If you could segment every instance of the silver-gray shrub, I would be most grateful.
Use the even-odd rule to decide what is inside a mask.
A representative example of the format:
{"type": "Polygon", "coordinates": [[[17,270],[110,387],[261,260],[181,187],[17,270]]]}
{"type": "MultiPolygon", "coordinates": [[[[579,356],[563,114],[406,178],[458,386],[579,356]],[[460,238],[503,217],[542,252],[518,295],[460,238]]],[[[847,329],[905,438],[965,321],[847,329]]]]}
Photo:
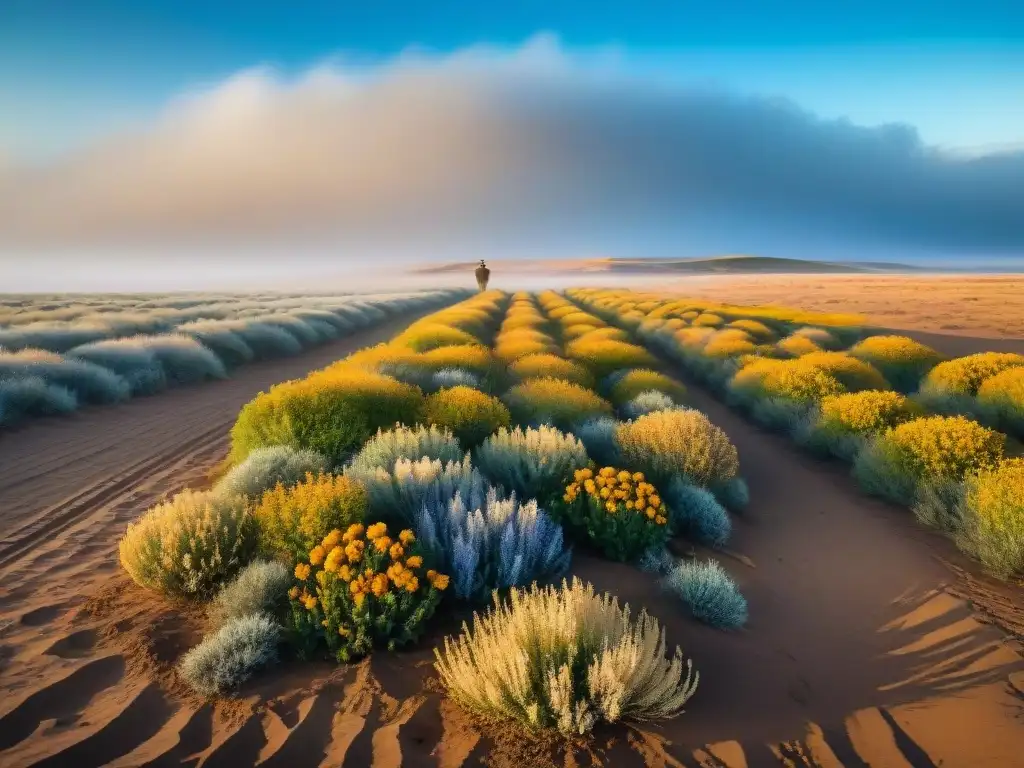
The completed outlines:
{"type": "Polygon", "coordinates": [[[10,426],[18,423],[27,418],[70,413],[77,408],[78,402],[74,393],[62,386],[48,383],[39,377],[29,376],[20,378],[0,379],[0,426],[10,426]]]}
{"type": "Polygon", "coordinates": [[[146,346],[141,337],[99,341],[73,348],[66,355],[101,366],[124,378],[128,382],[133,395],[146,395],[158,392],[167,387],[167,379],[163,366],[154,351],[146,346]]]}
{"type": "Polygon", "coordinates": [[[634,419],[651,412],[670,409],[676,407],[675,401],[664,393],[657,390],[649,390],[640,393],[622,406],[623,416],[628,419],[634,419]]]}
{"type": "Polygon", "coordinates": [[[616,439],[616,433],[619,422],[611,417],[598,417],[584,422],[575,428],[574,432],[584,445],[589,457],[599,464],[617,466],[620,462],[620,455],[616,439]]]}
{"type": "Polygon", "coordinates": [[[273,617],[279,617],[287,604],[287,593],[293,582],[293,575],[283,563],[276,561],[255,560],[246,566],[218,592],[211,604],[209,611],[210,618],[216,626],[221,626],[233,619],[255,614],[263,614],[273,617]]]}
{"type": "Polygon", "coordinates": [[[451,576],[453,592],[461,600],[486,601],[494,590],[523,585],[563,573],[568,566],[572,551],[565,548],[561,527],[539,508],[535,499],[521,504],[513,494],[506,498],[499,498],[497,489],[476,484],[466,496],[458,492],[452,497],[427,497],[416,517],[414,526],[422,546],[426,549],[433,564],[451,576]]]}
{"type": "Polygon", "coordinates": [[[58,354],[42,350],[28,349],[13,353],[0,350],[0,379],[39,378],[48,384],[62,387],[72,392],[79,403],[106,404],[125,401],[130,397],[131,391],[128,382],[122,377],[103,367],[87,361],[73,358],[65,358],[58,354]]]}
{"type": "Polygon", "coordinates": [[[386,469],[393,468],[397,459],[407,459],[416,460],[427,457],[445,462],[462,460],[464,453],[458,440],[448,428],[443,429],[433,426],[428,427],[420,426],[413,428],[398,424],[391,430],[378,430],[377,434],[366,443],[353,459],[350,468],[353,476],[374,472],[378,467],[386,469]]]}
{"type": "Polygon", "coordinates": [[[669,572],[664,581],[665,588],[673,592],[685,602],[695,618],[716,628],[729,629],[742,627],[747,622],[748,610],[747,602],[730,576],[716,560],[704,562],[690,561],[682,562],[669,572]]]}
{"type": "Polygon", "coordinates": [[[430,378],[429,388],[432,391],[459,386],[465,386],[475,389],[479,389],[481,385],[481,380],[477,375],[470,371],[459,368],[444,368],[433,373],[430,378]]]}
{"type": "Polygon", "coordinates": [[[187,384],[214,379],[222,379],[227,377],[227,371],[224,364],[216,354],[191,336],[176,333],[160,335],[136,337],[136,341],[152,352],[162,365],[168,382],[172,384],[187,384]]]}
{"type": "Polygon", "coordinates": [[[356,472],[346,470],[346,476],[363,484],[367,489],[369,500],[369,511],[371,516],[406,525],[411,524],[425,503],[445,503],[459,493],[468,499],[474,490],[485,487],[485,480],[478,470],[472,466],[468,454],[461,462],[451,461],[446,464],[439,460],[426,457],[417,460],[397,459],[390,472],[378,466],[374,471],[356,472]]]}
{"type": "Polygon", "coordinates": [[[571,433],[565,433],[552,426],[541,426],[537,428],[502,428],[488,438],[473,452],[473,463],[494,484],[523,499],[538,499],[545,504],[554,496],[561,497],[566,484],[571,481],[574,470],[586,466],[590,461],[583,442],[571,433]]]}
{"type": "Polygon", "coordinates": [[[251,614],[231,619],[215,633],[208,636],[198,645],[185,654],[178,667],[179,676],[196,692],[205,696],[213,696],[227,692],[250,678],[255,671],[277,661],[277,650],[281,635],[281,628],[274,619],[264,614],[251,614]]]}
{"type": "Polygon", "coordinates": [[[255,449],[243,462],[230,470],[215,486],[216,492],[231,495],[242,495],[252,499],[259,499],[264,493],[280,483],[286,486],[292,486],[305,479],[307,473],[318,475],[330,470],[330,462],[327,457],[310,450],[298,450],[288,446],[268,446],[255,449]]]}
{"type": "Polygon", "coordinates": [[[256,354],[239,333],[226,326],[234,321],[206,320],[183,325],[178,328],[178,332],[191,336],[218,355],[221,360],[228,366],[238,366],[251,362],[256,358],[256,354]]]}

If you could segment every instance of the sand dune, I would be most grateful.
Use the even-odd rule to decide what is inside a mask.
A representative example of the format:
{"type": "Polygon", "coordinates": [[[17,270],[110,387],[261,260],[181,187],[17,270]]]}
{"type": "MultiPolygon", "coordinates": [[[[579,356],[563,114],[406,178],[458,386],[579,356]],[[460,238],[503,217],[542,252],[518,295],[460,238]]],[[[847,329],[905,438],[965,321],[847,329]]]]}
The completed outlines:
{"type": "Polygon", "coordinates": [[[175,679],[172,665],[202,634],[205,619],[189,606],[173,605],[142,592],[117,570],[116,542],[127,523],[161,496],[201,483],[226,450],[228,428],[242,403],[261,389],[342,356],[355,346],[391,336],[398,322],[295,358],[251,366],[234,379],[32,426],[0,438],[0,726],[0,766],[348,766],[357,767],[515,765],[710,766],[870,766],[874,768],[1012,766],[1024,747],[1024,659],[1007,629],[1024,633],[1019,591],[987,581],[944,540],[917,527],[906,512],[862,497],[843,472],[801,455],[782,439],[760,432],[694,387],[691,400],[729,433],[739,450],[753,502],[737,526],[727,564],[751,603],[751,621],[742,632],[722,633],[691,621],[649,574],[577,553],[572,571],[657,616],[700,669],[702,683],[686,714],[664,725],[600,729],[591,743],[568,756],[549,745],[531,746],[512,730],[476,724],[441,696],[432,680],[432,647],[464,617],[447,615],[413,652],[379,655],[354,666],[289,663],[245,686],[234,699],[205,702],[186,692],[175,679]]]}

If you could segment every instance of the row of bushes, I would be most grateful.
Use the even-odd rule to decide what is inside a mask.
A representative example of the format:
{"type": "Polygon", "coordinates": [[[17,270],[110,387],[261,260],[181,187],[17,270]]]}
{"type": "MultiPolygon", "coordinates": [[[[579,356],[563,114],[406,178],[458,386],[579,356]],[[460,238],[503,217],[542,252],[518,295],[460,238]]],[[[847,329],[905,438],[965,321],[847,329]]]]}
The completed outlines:
{"type": "MultiPolygon", "coordinates": [[[[620,559],[651,558],[674,525],[691,526],[694,510],[720,506],[715,494],[738,504],[744,496],[732,444],[699,413],[674,406],[619,423],[611,414],[636,399],[629,372],[601,379],[607,363],[592,350],[577,361],[558,356],[558,341],[548,334],[542,351],[514,334],[518,328],[548,324],[529,297],[489,292],[422,319],[387,344],[359,352],[300,381],[282,384],[245,406],[233,431],[234,468],[208,493],[187,492],[149,513],[128,531],[121,545],[121,562],[138,583],[170,595],[210,599],[214,631],[182,661],[181,674],[201,693],[221,692],[277,657],[282,644],[301,657],[328,653],[341,661],[414,641],[444,599],[478,604],[494,592],[494,608],[438,654],[438,670],[451,696],[476,711],[568,732],[587,732],[596,721],[671,716],[691,697],[697,680],[678,648],[670,659],[657,621],[643,614],[637,619],[584,584],[526,588],[558,577],[569,567],[571,539],[620,559]],[[597,468],[584,440],[550,422],[571,419],[575,407],[550,410],[561,397],[542,404],[512,393],[534,382],[603,403],[597,415],[587,406],[577,411],[600,437],[596,442],[631,468],[597,468]],[[577,381],[559,378],[537,357],[549,355],[577,381]],[[613,401],[576,382],[599,381],[613,401]]],[[[669,584],[698,603],[694,612],[724,625],[742,623],[743,616],[705,608],[736,592],[728,577],[674,564],[669,584]]],[[[641,379],[680,396],[679,383],[645,374],[641,379]]]]}
{"type": "Polygon", "coordinates": [[[118,403],[135,396],[154,394],[173,386],[227,377],[231,368],[248,362],[292,354],[380,322],[397,313],[426,308],[453,300],[459,292],[433,291],[335,306],[333,310],[319,309],[294,310],[286,314],[261,315],[248,319],[198,321],[178,326],[176,332],[92,341],[71,348],[62,354],[42,349],[26,348],[15,351],[0,351],[0,426],[14,424],[27,418],[72,412],[81,405],[118,403]]]}
{"type": "Polygon", "coordinates": [[[845,350],[833,329],[793,329],[775,325],[758,329],[749,323],[712,330],[694,327],[687,319],[663,312],[656,317],[626,318],[618,303],[631,301],[629,294],[581,291],[573,295],[586,306],[592,305],[625,325],[633,324],[648,343],[677,362],[765,426],[785,432],[811,451],[851,462],[855,478],[867,492],[913,508],[921,520],[950,534],[962,549],[981,560],[993,572],[1004,577],[1024,572],[1024,490],[995,491],[1018,477],[1016,459],[1004,460],[1007,436],[961,413],[978,413],[979,391],[990,385],[989,396],[1023,371],[1024,357],[999,353],[984,353],[946,361],[929,348],[905,337],[875,336],[862,339],[845,350]],[[722,354],[725,337],[734,349],[722,354]]]}

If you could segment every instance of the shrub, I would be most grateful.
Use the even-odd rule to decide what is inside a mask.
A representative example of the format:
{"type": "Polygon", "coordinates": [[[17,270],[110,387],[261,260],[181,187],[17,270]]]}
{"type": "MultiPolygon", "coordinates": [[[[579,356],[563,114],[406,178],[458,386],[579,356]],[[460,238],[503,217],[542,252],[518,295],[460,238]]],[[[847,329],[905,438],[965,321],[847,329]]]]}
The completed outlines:
{"type": "Polygon", "coordinates": [[[439,391],[426,399],[425,416],[428,423],[451,431],[463,446],[470,448],[479,444],[487,437],[500,428],[510,426],[510,413],[504,404],[496,398],[469,387],[459,386],[439,391]]]}
{"type": "Polygon", "coordinates": [[[248,363],[256,359],[256,353],[239,333],[228,327],[224,327],[224,321],[200,321],[176,327],[177,332],[194,338],[216,354],[221,361],[228,366],[237,366],[248,363]]]}
{"type": "Polygon", "coordinates": [[[898,392],[869,390],[859,392],[834,395],[823,398],[820,404],[819,426],[824,429],[857,434],[870,434],[882,431],[920,414],[920,408],[898,392]]]}
{"type": "Polygon", "coordinates": [[[789,364],[795,366],[809,366],[823,371],[834,377],[847,391],[876,390],[885,390],[890,387],[882,375],[868,363],[841,352],[812,352],[789,364]]]}
{"type": "Polygon", "coordinates": [[[440,347],[415,356],[412,360],[412,364],[432,371],[436,371],[447,368],[457,367],[468,370],[480,376],[486,377],[492,373],[496,366],[495,360],[489,349],[479,344],[471,344],[440,347]]]}
{"type": "Polygon", "coordinates": [[[243,462],[230,470],[216,485],[216,492],[231,495],[241,495],[258,500],[267,491],[280,484],[287,487],[295,485],[305,479],[308,473],[319,474],[329,470],[329,463],[326,457],[309,450],[296,450],[287,446],[272,446],[254,450],[243,462]]]}
{"type": "Polygon", "coordinates": [[[481,380],[479,376],[470,371],[460,368],[450,368],[442,369],[433,373],[429,383],[429,387],[431,391],[436,391],[440,389],[462,386],[477,389],[481,388],[481,380]]]}
{"type": "Polygon", "coordinates": [[[1024,435],[1024,366],[1007,369],[985,380],[979,388],[977,397],[980,405],[1001,425],[1019,435],[1024,435]]]}
{"type": "Polygon", "coordinates": [[[138,585],[170,596],[207,598],[251,560],[256,553],[258,532],[255,518],[247,511],[245,498],[185,490],[166,502],[157,505],[128,527],[119,544],[120,564],[138,585]]]}
{"type": "Polygon", "coordinates": [[[543,503],[560,496],[576,468],[585,466],[589,461],[584,445],[578,438],[549,426],[510,430],[503,428],[489,437],[474,451],[473,460],[475,465],[492,483],[500,485],[509,493],[514,493],[521,499],[539,499],[543,503]]]}
{"type": "Polygon", "coordinates": [[[364,519],[368,504],[367,490],[359,483],[345,476],[325,474],[315,476],[309,472],[303,481],[291,487],[279,485],[265,493],[255,508],[255,516],[259,522],[261,550],[269,555],[285,557],[292,561],[305,556],[330,530],[347,527],[364,519]]]}
{"type": "Polygon", "coordinates": [[[516,586],[560,574],[568,567],[571,552],[564,547],[562,530],[534,501],[519,502],[514,495],[501,499],[494,488],[488,488],[485,496],[478,492],[465,498],[458,494],[446,501],[425,503],[418,514],[415,527],[431,563],[439,569],[451,574],[453,590],[457,598],[484,602],[494,590],[516,586]]]}
{"type": "Polygon", "coordinates": [[[589,541],[607,557],[624,562],[634,561],[650,548],[664,545],[669,533],[666,507],[654,486],[646,482],[643,473],[632,473],[612,467],[604,467],[597,474],[587,467],[576,471],[573,482],[568,485],[561,500],[551,504],[552,514],[571,530],[574,535],[589,541]]]}
{"type": "Polygon", "coordinates": [[[436,426],[411,428],[396,424],[393,429],[385,431],[379,430],[374,438],[368,441],[354,458],[349,466],[347,474],[353,476],[371,473],[378,467],[388,470],[393,467],[396,461],[401,458],[415,460],[426,457],[444,462],[460,460],[464,454],[458,439],[447,429],[441,429],[436,426]]]}
{"type": "Polygon", "coordinates": [[[124,378],[134,395],[144,395],[156,393],[166,388],[167,381],[162,364],[152,350],[148,348],[143,341],[145,337],[139,337],[132,339],[105,340],[76,347],[67,353],[69,357],[77,358],[103,367],[124,378]]]}
{"type": "Polygon", "coordinates": [[[424,568],[423,555],[412,530],[404,530],[392,541],[385,523],[368,526],[351,525],[344,534],[334,529],[311,551],[308,562],[300,562],[295,568],[296,585],[289,591],[291,606],[290,630],[300,656],[309,657],[322,645],[339,662],[347,662],[367,654],[376,646],[392,651],[417,639],[425,623],[433,614],[449,581],[448,576],[424,568]]]}
{"type": "Polygon", "coordinates": [[[582,365],[552,354],[536,354],[519,358],[508,368],[511,375],[520,381],[535,378],[552,378],[559,379],[574,383],[586,388],[591,388],[594,384],[592,376],[582,365]]]}
{"type": "Polygon", "coordinates": [[[821,352],[822,348],[817,345],[813,340],[805,336],[799,335],[792,335],[779,341],[774,347],[789,356],[796,357],[812,353],[821,352]]]}
{"type": "Polygon", "coordinates": [[[711,490],[722,505],[728,510],[735,513],[742,513],[750,503],[749,489],[745,480],[740,477],[735,477],[723,483],[712,485],[711,490]]]}
{"type": "Polygon", "coordinates": [[[142,341],[147,349],[159,360],[168,382],[172,384],[188,384],[213,379],[223,379],[228,376],[224,364],[216,354],[192,337],[182,334],[167,334],[145,337],[142,341]]]}
{"type": "Polygon", "coordinates": [[[468,455],[460,462],[451,461],[447,463],[425,457],[416,461],[402,458],[396,461],[390,472],[380,467],[370,471],[354,471],[350,468],[345,474],[366,487],[369,498],[369,507],[372,517],[400,524],[411,524],[425,502],[435,500],[439,503],[460,493],[467,498],[475,488],[484,486],[484,477],[471,465],[468,455]]]}
{"type": "Polygon", "coordinates": [[[73,393],[79,403],[106,404],[121,402],[129,398],[130,388],[126,380],[105,368],[87,361],[72,358],[66,359],[57,354],[39,350],[28,349],[13,353],[0,351],[0,380],[28,378],[38,378],[50,385],[56,385],[73,393]]]}
{"type": "Polygon", "coordinates": [[[436,322],[429,322],[425,320],[411,325],[393,340],[395,344],[407,346],[417,352],[426,352],[439,347],[448,346],[458,346],[479,344],[480,340],[466,331],[455,327],[436,322]]]}
{"type": "Polygon", "coordinates": [[[553,354],[558,351],[558,347],[550,337],[538,332],[534,332],[527,334],[524,330],[520,330],[504,336],[499,336],[495,343],[494,352],[495,357],[507,363],[524,357],[542,354],[553,354]]]}
{"type": "Polygon", "coordinates": [[[741,627],[747,623],[748,613],[746,601],[729,575],[716,560],[704,562],[682,562],[669,573],[664,582],[665,586],[685,602],[695,618],[716,628],[729,629],[741,627]]]}
{"type": "Polygon", "coordinates": [[[696,542],[718,548],[725,546],[728,542],[732,530],[731,521],[726,511],[719,503],[710,491],[691,485],[681,478],[676,478],[668,486],[666,492],[666,501],[672,530],[679,533],[696,542]]]}
{"type": "Polygon", "coordinates": [[[922,482],[917,489],[912,509],[917,520],[923,525],[940,530],[949,534],[960,535],[964,529],[966,516],[964,483],[956,480],[940,479],[922,482]]]}
{"type": "Polygon", "coordinates": [[[648,369],[633,369],[618,378],[610,388],[610,399],[615,403],[620,405],[632,400],[639,395],[653,390],[665,394],[677,403],[682,402],[686,394],[686,390],[684,386],[670,377],[656,371],[648,369]]]}
{"type": "Polygon", "coordinates": [[[74,393],[62,386],[50,384],[38,376],[28,376],[22,378],[4,379],[0,378],[0,425],[8,426],[18,423],[28,417],[55,415],[72,412],[77,408],[78,402],[74,393]]]}
{"type": "Polygon", "coordinates": [[[642,347],[623,341],[614,339],[594,338],[593,333],[569,342],[566,347],[567,356],[582,363],[598,376],[604,376],[615,370],[623,368],[650,368],[656,364],[656,360],[642,347]]]}
{"type": "Polygon", "coordinates": [[[509,602],[497,600],[486,615],[474,617],[472,632],[466,625],[457,640],[446,639],[444,651],[436,651],[436,667],[448,695],[466,709],[488,718],[517,721],[532,729],[556,728],[564,734],[588,733],[598,721],[652,720],[676,717],[696,690],[699,678],[677,646],[671,659],[666,658],[665,634],[655,619],[642,610],[636,619],[610,595],[595,595],[593,587],[574,578],[572,585],[513,591],[509,602]]]}
{"type": "Polygon", "coordinates": [[[975,395],[984,381],[1005,370],[1024,365],[1024,355],[1009,353],[985,352],[952,359],[941,363],[932,368],[924,380],[921,387],[922,391],[934,395],[942,394],[951,395],[975,395]]]}
{"type": "Polygon", "coordinates": [[[193,691],[205,696],[218,695],[236,687],[251,677],[255,671],[277,661],[277,648],[280,637],[280,627],[272,618],[261,614],[252,614],[231,619],[213,635],[207,637],[197,646],[184,655],[178,667],[178,673],[193,691]]]}
{"type": "Polygon", "coordinates": [[[255,560],[242,568],[236,576],[219,591],[213,601],[209,612],[212,620],[218,627],[231,620],[250,615],[261,614],[279,618],[288,602],[287,591],[291,585],[292,575],[285,565],[276,561],[255,560]]]}
{"type": "Polygon", "coordinates": [[[720,338],[716,336],[708,340],[703,349],[704,356],[721,359],[737,357],[742,355],[753,354],[758,350],[755,344],[749,340],[732,337],[720,338]]]}
{"type": "Polygon", "coordinates": [[[1004,578],[1024,573],[1024,459],[1016,458],[1003,461],[993,468],[987,468],[967,478],[965,492],[966,522],[961,540],[962,546],[996,574],[1004,578]]]}
{"type": "Polygon", "coordinates": [[[652,390],[641,393],[623,405],[620,410],[626,419],[634,419],[646,414],[676,407],[676,403],[667,395],[657,390],[652,390]]]}
{"type": "Polygon", "coordinates": [[[810,327],[805,326],[797,329],[792,332],[791,337],[807,339],[811,341],[821,349],[826,350],[832,350],[836,349],[840,346],[839,342],[834,333],[822,328],[810,327]]]}
{"type": "Polygon", "coordinates": [[[724,321],[721,316],[711,313],[702,313],[694,318],[691,324],[696,327],[717,327],[723,325],[724,321]]]}
{"type": "Polygon", "coordinates": [[[608,402],[591,391],[573,383],[549,377],[526,380],[509,390],[503,398],[511,413],[512,419],[519,424],[534,425],[549,423],[564,429],[571,429],[576,424],[590,418],[612,415],[612,407],[608,402]]]}
{"type": "Polygon", "coordinates": [[[583,444],[589,457],[596,462],[602,465],[615,465],[621,463],[616,438],[618,426],[618,421],[608,417],[598,417],[583,422],[575,428],[575,433],[583,444]]]}
{"type": "Polygon", "coordinates": [[[232,460],[241,462],[253,449],[270,445],[287,445],[297,449],[309,449],[327,456],[335,466],[341,464],[350,452],[372,437],[378,429],[388,428],[397,423],[417,424],[423,411],[423,396],[419,389],[386,376],[367,371],[351,368],[315,374],[307,379],[280,384],[261,394],[244,406],[232,430],[232,460]]]}
{"type": "Polygon", "coordinates": [[[854,474],[866,491],[907,505],[912,502],[918,486],[922,481],[961,480],[969,474],[994,465],[1002,456],[1005,436],[963,417],[934,416],[912,420],[891,428],[874,439],[858,456],[854,466],[854,474]]]}
{"type": "Polygon", "coordinates": [[[841,393],[846,390],[837,379],[828,373],[814,366],[801,366],[795,361],[760,359],[744,365],[733,377],[729,385],[729,391],[747,402],[770,398],[780,398],[802,404],[812,404],[827,396],[841,393]]]}
{"type": "Polygon", "coordinates": [[[904,336],[889,335],[885,336],[873,336],[863,340],[849,349],[849,354],[874,366],[894,388],[903,393],[910,393],[917,389],[923,377],[937,364],[942,360],[942,356],[932,348],[904,336]]]}
{"type": "Polygon", "coordinates": [[[775,331],[770,328],[765,324],[753,319],[738,319],[727,324],[731,328],[736,328],[744,331],[752,336],[759,342],[763,343],[773,341],[776,337],[775,331]]]}
{"type": "Polygon", "coordinates": [[[644,470],[665,482],[680,474],[685,475],[691,482],[703,486],[725,483],[738,473],[738,454],[726,434],[698,411],[680,409],[651,413],[621,425],[617,433],[617,442],[626,463],[644,470]]]}

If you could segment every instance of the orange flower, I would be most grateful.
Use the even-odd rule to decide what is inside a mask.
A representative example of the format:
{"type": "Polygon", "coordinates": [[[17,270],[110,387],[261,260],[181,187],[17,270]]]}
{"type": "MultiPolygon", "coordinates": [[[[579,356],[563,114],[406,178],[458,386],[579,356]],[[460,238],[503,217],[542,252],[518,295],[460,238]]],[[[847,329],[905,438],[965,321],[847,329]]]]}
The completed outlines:
{"type": "Polygon", "coordinates": [[[303,598],[303,603],[305,608],[310,611],[314,610],[316,607],[318,602],[316,596],[308,595],[303,598]]]}
{"type": "Polygon", "coordinates": [[[311,571],[310,565],[304,563],[300,563],[295,566],[294,572],[294,576],[301,581],[307,580],[311,571]]]}
{"type": "Polygon", "coordinates": [[[321,545],[327,553],[328,552],[337,546],[340,542],[342,538],[342,532],[337,529],[333,529],[323,540],[321,545]]]}
{"type": "Polygon", "coordinates": [[[665,525],[667,521],[667,518],[661,515],[659,515],[655,518],[655,522],[659,525],[665,525]]]}
{"type": "Polygon", "coordinates": [[[376,540],[387,534],[387,525],[381,521],[369,527],[366,531],[366,538],[372,541],[376,540]]]}
{"type": "Polygon", "coordinates": [[[347,565],[342,565],[338,571],[338,574],[341,579],[346,582],[350,582],[352,578],[353,574],[349,566],[347,565]]]}
{"type": "Polygon", "coordinates": [[[323,546],[317,546],[310,550],[309,557],[309,564],[315,566],[320,565],[324,560],[326,553],[323,546]]]}
{"type": "Polygon", "coordinates": [[[377,551],[381,553],[384,553],[388,551],[392,544],[392,540],[388,536],[383,536],[374,540],[374,545],[377,551]]]}
{"type": "Polygon", "coordinates": [[[408,558],[405,563],[406,567],[415,569],[422,567],[423,563],[423,559],[420,555],[415,555],[408,558]]]}
{"type": "Polygon", "coordinates": [[[407,581],[405,585],[406,591],[412,593],[416,591],[419,587],[419,582],[417,576],[411,576],[407,581]]]}
{"type": "Polygon", "coordinates": [[[657,514],[657,510],[653,507],[648,506],[645,513],[648,518],[653,520],[657,514]]]}
{"type": "Polygon", "coordinates": [[[411,529],[406,529],[401,531],[399,535],[399,539],[403,545],[408,546],[415,543],[416,539],[415,535],[411,529]]]}
{"type": "Polygon", "coordinates": [[[343,626],[340,626],[338,632],[341,637],[347,637],[351,634],[350,630],[343,626]]]}
{"type": "Polygon", "coordinates": [[[301,592],[297,586],[293,586],[288,592],[289,599],[296,600],[301,592]]]}
{"type": "Polygon", "coordinates": [[[384,574],[377,574],[373,579],[371,585],[371,590],[374,595],[379,598],[386,594],[389,588],[389,582],[388,577],[384,574]]]}
{"type": "Polygon", "coordinates": [[[395,543],[390,547],[389,552],[390,556],[392,560],[397,561],[401,559],[404,555],[405,550],[403,546],[399,543],[395,543]]]}
{"type": "Polygon", "coordinates": [[[351,524],[342,538],[342,541],[347,544],[358,539],[363,535],[365,528],[362,524],[351,524]]]}
{"type": "Polygon", "coordinates": [[[432,586],[440,591],[444,591],[449,584],[449,575],[436,574],[431,578],[428,573],[432,586]]]}

